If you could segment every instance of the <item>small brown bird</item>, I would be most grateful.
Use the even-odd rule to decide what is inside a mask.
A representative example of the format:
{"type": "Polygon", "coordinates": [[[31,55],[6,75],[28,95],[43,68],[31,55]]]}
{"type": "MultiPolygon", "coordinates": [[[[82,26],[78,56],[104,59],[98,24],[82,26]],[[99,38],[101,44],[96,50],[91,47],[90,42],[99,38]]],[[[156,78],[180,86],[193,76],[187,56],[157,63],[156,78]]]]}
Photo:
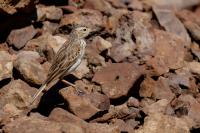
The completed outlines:
{"type": "MultiPolygon", "coordinates": [[[[55,82],[56,82],[63,79],[63,77],[69,74],[77,68],[80,64],[82,59],[85,52],[86,43],[84,39],[85,37],[89,35],[90,31],[90,29],[86,27],[82,26],[81,26],[72,30],[72,32],[70,33],[68,41],[66,41],[58,51],[55,56],[53,60],[52,65],[49,70],[46,81],[42,84],[38,91],[37,91],[33,97],[31,104],[33,104],[36,99],[40,94],[50,83],[55,82]]],[[[66,81],[65,82],[71,85],[74,85],[66,81]]]]}

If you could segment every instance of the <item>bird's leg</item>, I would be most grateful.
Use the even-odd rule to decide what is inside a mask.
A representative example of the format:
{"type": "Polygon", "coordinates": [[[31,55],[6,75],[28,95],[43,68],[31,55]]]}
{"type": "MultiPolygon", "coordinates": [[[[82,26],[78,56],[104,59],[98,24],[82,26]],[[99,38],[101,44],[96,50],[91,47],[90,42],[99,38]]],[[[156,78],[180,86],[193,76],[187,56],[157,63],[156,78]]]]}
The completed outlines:
{"type": "Polygon", "coordinates": [[[69,85],[75,88],[78,95],[80,95],[84,92],[78,88],[77,88],[75,84],[71,83],[70,82],[63,79],[61,80],[64,84],[69,85]]]}

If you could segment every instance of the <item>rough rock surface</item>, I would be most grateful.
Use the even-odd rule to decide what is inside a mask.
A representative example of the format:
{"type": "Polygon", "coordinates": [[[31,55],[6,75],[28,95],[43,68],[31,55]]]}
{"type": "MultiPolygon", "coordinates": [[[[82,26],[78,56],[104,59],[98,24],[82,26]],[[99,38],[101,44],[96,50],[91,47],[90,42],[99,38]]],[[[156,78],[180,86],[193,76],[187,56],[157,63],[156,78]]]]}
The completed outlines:
{"type": "Polygon", "coordinates": [[[114,64],[109,64],[105,67],[95,73],[94,77],[92,80],[102,86],[102,90],[108,97],[113,99],[122,97],[127,95],[131,88],[139,77],[142,75],[142,71],[136,64],[132,63],[118,63],[114,64]]]}
{"type": "Polygon", "coordinates": [[[12,78],[13,63],[12,56],[6,51],[0,51],[0,81],[4,79],[11,78],[12,78]]]}

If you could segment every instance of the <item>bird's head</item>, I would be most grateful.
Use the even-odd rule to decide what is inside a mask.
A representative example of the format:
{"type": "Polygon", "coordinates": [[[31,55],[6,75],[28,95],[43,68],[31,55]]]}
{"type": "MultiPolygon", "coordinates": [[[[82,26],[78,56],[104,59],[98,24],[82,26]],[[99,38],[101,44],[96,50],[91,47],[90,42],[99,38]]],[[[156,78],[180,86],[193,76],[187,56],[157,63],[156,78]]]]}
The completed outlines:
{"type": "Polygon", "coordinates": [[[74,36],[76,36],[80,39],[82,39],[88,36],[91,31],[90,28],[88,28],[84,26],[80,26],[80,27],[73,28],[75,29],[71,32],[74,34],[76,35],[74,36]]]}

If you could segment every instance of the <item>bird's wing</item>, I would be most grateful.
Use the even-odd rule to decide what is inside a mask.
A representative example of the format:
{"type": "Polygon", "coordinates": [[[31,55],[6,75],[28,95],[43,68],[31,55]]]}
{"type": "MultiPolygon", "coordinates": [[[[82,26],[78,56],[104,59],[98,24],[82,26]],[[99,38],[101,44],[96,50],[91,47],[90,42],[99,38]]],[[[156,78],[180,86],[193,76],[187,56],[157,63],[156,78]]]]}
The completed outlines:
{"type": "Polygon", "coordinates": [[[47,84],[58,78],[66,72],[68,72],[66,71],[75,64],[80,55],[81,47],[78,43],[80,43],[77,41],[75,42],[73,42],[69,44],[68,45],[64,44],[63,45],[58,51],[56,54],[54,60],[53,58],[52,66],[50,67],[46,82],[46,84],[47,84]]]}

